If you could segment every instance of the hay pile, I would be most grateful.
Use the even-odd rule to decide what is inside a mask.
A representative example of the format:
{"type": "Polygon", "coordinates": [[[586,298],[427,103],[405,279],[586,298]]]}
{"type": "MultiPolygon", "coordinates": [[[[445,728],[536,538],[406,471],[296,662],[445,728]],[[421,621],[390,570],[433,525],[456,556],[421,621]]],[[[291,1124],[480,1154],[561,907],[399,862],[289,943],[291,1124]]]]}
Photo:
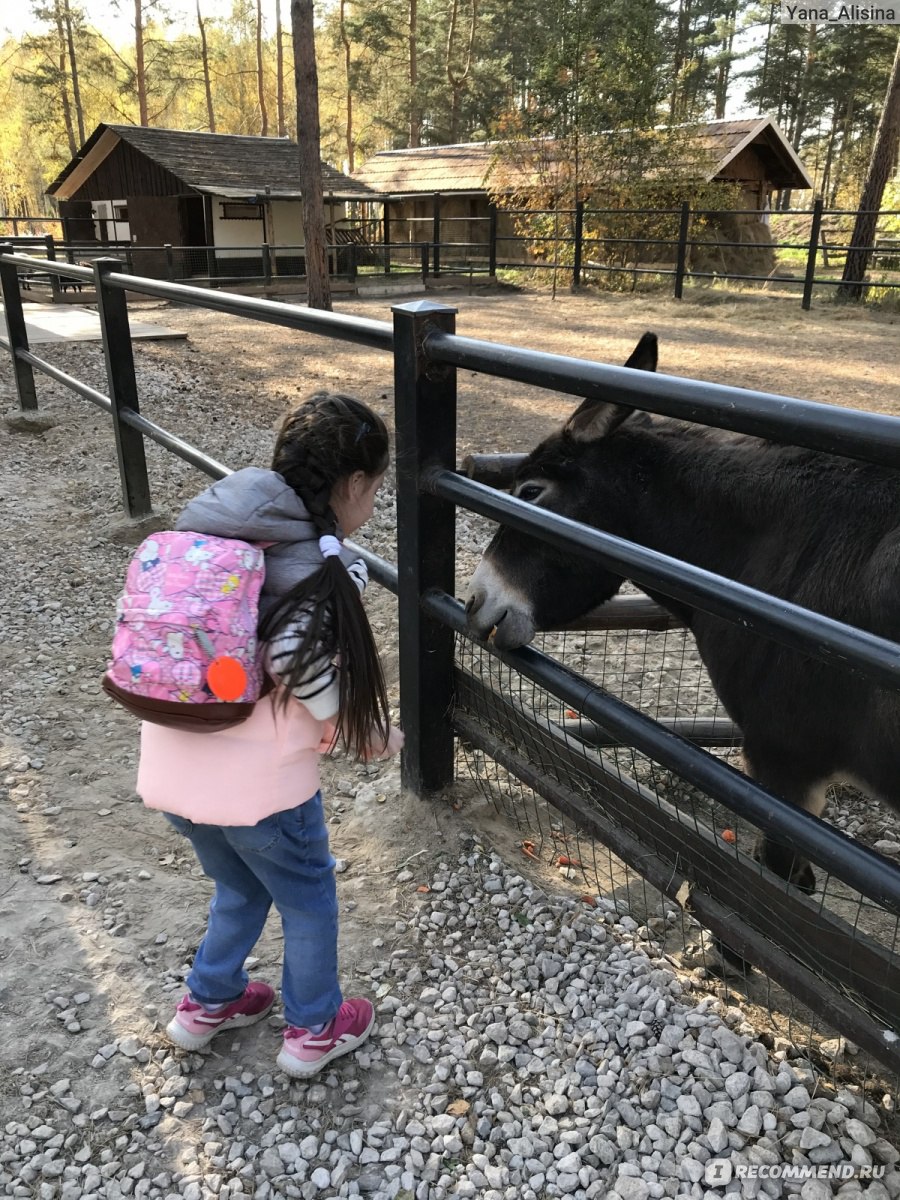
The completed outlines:
{"type": "Polygon", "coordinates": [[[723,277],[746,275],[767,277],[775,270],[776,258],[772,229],[760,221],[747,218],[739,214],[721,213],[702,230],[696,234],[696,240],[689,250],[689,269],[694,272],[713,273],[723,277]]]}

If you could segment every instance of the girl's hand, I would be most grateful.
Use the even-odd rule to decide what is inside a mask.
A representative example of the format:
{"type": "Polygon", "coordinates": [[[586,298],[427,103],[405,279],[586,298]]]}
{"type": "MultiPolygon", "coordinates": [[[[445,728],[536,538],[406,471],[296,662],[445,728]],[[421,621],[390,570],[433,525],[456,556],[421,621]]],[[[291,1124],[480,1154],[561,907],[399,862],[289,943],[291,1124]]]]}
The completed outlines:
{"type": "Polygon", "coordinates": [[[395,755],[401,751],[405,742],[404,732],[395,726],[391,726],[388,732],[387,742],[383,742],[379,733],[375,733],[367,748],[364,756],[366,760],[385,760],[395,755]]]}
{"type": "Polygon", "coordinates": [[[322,740],[317,748],[317,752],[322,755],[329,754],[336,748],[337,742],[337,730],[336,726],[337,714],[335,714],[333,719],[323,722],[323,729],[322,740]]]}

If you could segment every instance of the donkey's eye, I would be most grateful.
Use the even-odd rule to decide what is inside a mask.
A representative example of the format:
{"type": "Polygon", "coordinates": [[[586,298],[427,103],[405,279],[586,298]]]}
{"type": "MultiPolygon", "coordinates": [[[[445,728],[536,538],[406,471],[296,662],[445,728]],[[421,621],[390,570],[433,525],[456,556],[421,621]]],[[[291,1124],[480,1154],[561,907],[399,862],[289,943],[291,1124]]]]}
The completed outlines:
{"type": "Polygon", "coordinates": [[[526,484],[517,493],[517,498],[527,502],[532,502],[538,499],[545,490],[543,486],[534,484],[526,484]]]}

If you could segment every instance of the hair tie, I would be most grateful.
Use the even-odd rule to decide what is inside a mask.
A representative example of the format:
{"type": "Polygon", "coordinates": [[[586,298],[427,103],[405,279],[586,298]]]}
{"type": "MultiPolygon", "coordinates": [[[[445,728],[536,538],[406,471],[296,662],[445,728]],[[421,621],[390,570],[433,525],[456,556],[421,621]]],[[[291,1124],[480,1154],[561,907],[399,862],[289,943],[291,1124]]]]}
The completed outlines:
{"type": "Polygon", "coordinates": [[[340,555],[342,548],[341,542],[334,535],[326,534],[319,537],[319,547],[324,559],[331,557],[340,555]]]}

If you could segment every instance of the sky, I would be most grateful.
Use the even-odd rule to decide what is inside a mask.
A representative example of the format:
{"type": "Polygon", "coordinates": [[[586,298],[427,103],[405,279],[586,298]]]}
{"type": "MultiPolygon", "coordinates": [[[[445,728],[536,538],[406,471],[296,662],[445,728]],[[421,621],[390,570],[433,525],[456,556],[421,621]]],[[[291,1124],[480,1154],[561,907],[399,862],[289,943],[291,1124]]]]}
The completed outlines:
{"type": "MultiPolygon", "coordinates": [[[[117,5],[109,0],[79,0],[79,6],[86,11],[89,22],[99,29],[115,43],[124,42],[133,37],[133,21],[134,5],[126,0],[117,5]]],[[[32,16],[30,4],[8,0],[0,5],[0,39],[8,35],[18,38],[28,32],[36,31],[42,25],[32,16]]],[[[196,32],[196,0],[167,0],[166,7],[175,21],[175,27],[196,32]]],[[[225,17],[231,13],[232,0],[201,0],[201,12],[204,17],[225,17]]],[[[268,16],[272,29],[275,25],[274,0],[264,0],[263,10],[264,22],[268,16]]]]}

